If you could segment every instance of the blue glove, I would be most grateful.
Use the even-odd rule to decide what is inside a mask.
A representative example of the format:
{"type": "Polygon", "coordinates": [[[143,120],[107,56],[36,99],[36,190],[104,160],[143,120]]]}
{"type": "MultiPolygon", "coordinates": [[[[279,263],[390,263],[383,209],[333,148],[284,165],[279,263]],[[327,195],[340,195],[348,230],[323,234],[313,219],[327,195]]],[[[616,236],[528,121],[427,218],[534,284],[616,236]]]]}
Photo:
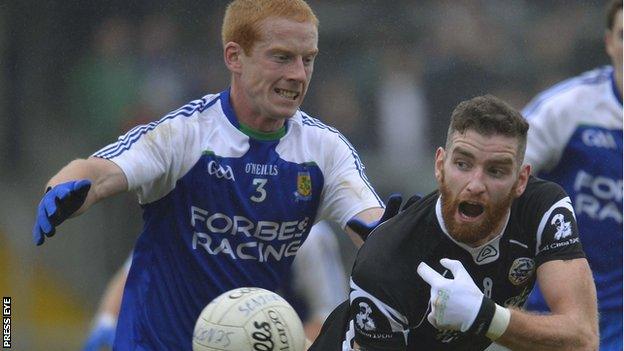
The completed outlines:
{"type": "Polygon", "coordinates": [[[83,347],[82,351],[99,351],[103,348],[112,349],[114,341],[116,328],[114,324],[98,324],[91,332],[83,347]]]}
{"type": "Polygon", "coordinates": [[[33,240],[36,245],[40,245],[44,242],[45,236],[50,237],[55,234],[55,228],[80,208],[84,202],[91,186],[91,181],[86,179],[81,180],[72,181],[56,185],[52,188],[49,188],[39,204],[35,223],[33,229],[33,240]]]}
{"type": "Polygon", "coordinates": [[[378,221],[374,221],[370,223],[366,223],[357,218],[353,218],[347,222],[347,226],[350,228],[364,240],[368,237],[373,230],[380,224],[395,216],[399,211],[402,200],[401,194],[393,194],[388,198],[386,208],[382,216],[378,221]]]}

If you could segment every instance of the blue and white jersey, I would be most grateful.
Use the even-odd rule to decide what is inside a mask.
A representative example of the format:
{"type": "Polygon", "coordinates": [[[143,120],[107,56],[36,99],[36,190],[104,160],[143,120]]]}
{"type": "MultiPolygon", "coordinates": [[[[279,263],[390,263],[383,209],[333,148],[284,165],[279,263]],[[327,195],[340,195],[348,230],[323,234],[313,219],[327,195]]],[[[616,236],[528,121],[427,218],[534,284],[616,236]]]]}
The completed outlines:
{"type": "MultiPolygon", "coordinates": [[[[525,161],[533,166],[534,171],[539,177],[559,183],[571,197],[579,226],[581,241],[593,272],[597,288],[600,313],[604,318],[608,312],[619,318],[619,347],[621,351],[622,327],[622,245],[623,241],[622,222],[622,160],[623,156],[622,141],[622,101],[615,84],[613,67],[605,66],[565,81],[538,95],[522,112],[530,124],[525,161]]],[[[534,292],[528,307],[546,309],[540,295],[534,292]]],[[[606,320],[601,320],[601,327],[605,327],[606,320]]],[[[600,336],[606,336],[603,328],[600,336]]]]}
{"type": "Polygon", "coordinates": [[[194,324],[203,307],[222,292],[242,286],[256,286],[275,291],[282,284],[297,251],[304,241],[313,223],[321,219],[330,219],[345,226],[347,221],[361,211],[383,205],[365,177],[362,164],[355,150],[339,132],[300,111],[288,120],[281,134],[270,136],[242,131],[229,100],[229,92],[225,91],[190,103],[155,122],[134,128],[114,143],[93,154],[115,162],[125,173],[131,190],[135,191],[144,209],[144,229],[137,242],[123,298],[115,344],[115,350],[190,350],[194,324]]]}

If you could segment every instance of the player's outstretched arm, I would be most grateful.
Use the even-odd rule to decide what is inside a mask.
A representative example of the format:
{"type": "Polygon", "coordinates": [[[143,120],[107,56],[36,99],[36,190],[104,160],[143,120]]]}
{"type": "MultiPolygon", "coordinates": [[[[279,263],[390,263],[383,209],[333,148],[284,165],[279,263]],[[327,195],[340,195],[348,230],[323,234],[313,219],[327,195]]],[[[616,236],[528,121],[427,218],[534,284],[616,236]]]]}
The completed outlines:
{"type": "Polygon", "coordinates": [[[381,208],[374,208],[363,211],[347,222],[347,226],[345,229],[358,247],[363,242],[378,225],[395,216],[399,211],[401,205],[402,199],[401,195],[397,194],[393,194],[388,198],[385,210],[381,208]]]}
{"type": "Polygon", "coordinates": [[[595,286],[589,266],[586,259],[581,258],[570,260],[555,260],[544,263],[537,269],[537,278],[544,297],[552,313],[539,315],[517,310],[512,310],[510,323],[506,332],[496,342],[514,350],[598,350],[599,344],[598,317],[595,286]]]}
{"type": "Polygon", "coordinates": [[[46,236],[50,237],[54,235],[57,226],[67,219],[80,214],[85,211],[93,204],[105,198],[128,189],[128,184],[124,173],[116,164],[108,160],[93,157],[85,160],[81,159],[71,162],[50,179],[46,187],[46,191],[38,207],[33,232],[33,241],[38,245],[42,244],[46,236]]]}
{"type": "Polygon", "coordinates": [[[515,350],[598,350],[598,330],[596,296],[595,288],[586,259],[561,260],[544,263],[538,270],[539,284],[545,283],[546,287],[543,292],[551,308],[552,314],[542,315],[532,314],[519,310],[505,308],[495,303],[481,292],[463,266],[459,261],[443,259],[439,262],[452,273],[454,278],[450,279],[444,277],[423,262],[418,267],[417,272],[431,287],[431,311],[428,316],[429,321],[435,328],[455,330],[485,336],[502,345],[515,350]]]}

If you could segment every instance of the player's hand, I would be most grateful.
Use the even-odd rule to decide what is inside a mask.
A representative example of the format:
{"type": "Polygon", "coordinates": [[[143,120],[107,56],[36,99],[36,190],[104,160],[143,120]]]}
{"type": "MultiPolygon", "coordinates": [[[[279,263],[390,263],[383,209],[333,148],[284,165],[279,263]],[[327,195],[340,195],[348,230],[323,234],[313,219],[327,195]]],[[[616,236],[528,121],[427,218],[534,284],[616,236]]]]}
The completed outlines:
{"type": "Polygon", "coordinates": [[[379,220],[370,223],[366,223],[357,218],[353,218],[347,222],[347,226],[350,228],[364,240],[368,237],[373,230],[380,224],[395,216],[399,211],[402,200],[401,195],[397,194],[393,194],[388,198],[385,210],[382,216],[379,220]]]}
{"type": "Polygon", "coordinates": [[[445,258],[440,260],[441,265],[450,270],[454,278],[452,279],[445,278],[425,263],[421,262],[417,269],[418,274],[431,286],[430,295],[431,311],[428,316],[429,321],[436,329],[443,329],[458,330],[462,332],[468,331],[473,324],[481,307],[484,296],[465,269],[460,261],[447,259],[445,258]]]}
{"type": "Polygon", "coordinates": [[[55,234],[55,228],[68,218],[81,207],[85,200],[91,186],[91,181],[83,178],[82,180],[72,181],[56,185],[48,190],[39,204],[35,222],[33,229],[33,240],[36,245],[40,245],[44,242],[45,236],[50,237],[55,234]]]}
{"type": "Polygon", "coordinates": [[[113,345],[115,336],[115,329],[116,329],[114,321],[111,323],[98,323],[95,327],[91,332],[83,347],[82,351],[99,351],[103,348],[106,348],[108,350],[112,350],[113,345]]]}
{"type": "Polygon", "coordinates": [[[417,202],[424,197],[420,194],[418,193],[413,195],[401,206],[400,212],[404,211],[405,210],[412,205],[417,202]]]}

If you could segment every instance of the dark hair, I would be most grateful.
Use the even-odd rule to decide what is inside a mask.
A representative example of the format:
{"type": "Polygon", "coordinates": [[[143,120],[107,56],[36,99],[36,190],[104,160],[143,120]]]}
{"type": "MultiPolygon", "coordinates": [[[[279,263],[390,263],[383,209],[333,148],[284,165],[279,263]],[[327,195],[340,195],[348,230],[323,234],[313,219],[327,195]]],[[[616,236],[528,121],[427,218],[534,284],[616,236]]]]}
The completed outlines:
{"type": "Polygon", "coordinates": [[[607,5],[606,20],[607,29],[612,31],[615,20],[616,15],[619,10],[622,10],[623,4],[622,5],[622,0],[613,0],[607,5]]]}
{"type": "Polygon", "coordinates": [[[453,133],[457,132],[464,135],[469,129],[485,136],[500,135],[518,138],[518,150],[519,164],[522,164],[526,147],[527,133],[529,125],[520,113],[504,101],[492,95],[479,96],[462,102],[452,112],[450,125],[447,133],[446,148],[450,148],[453,133]]]}

